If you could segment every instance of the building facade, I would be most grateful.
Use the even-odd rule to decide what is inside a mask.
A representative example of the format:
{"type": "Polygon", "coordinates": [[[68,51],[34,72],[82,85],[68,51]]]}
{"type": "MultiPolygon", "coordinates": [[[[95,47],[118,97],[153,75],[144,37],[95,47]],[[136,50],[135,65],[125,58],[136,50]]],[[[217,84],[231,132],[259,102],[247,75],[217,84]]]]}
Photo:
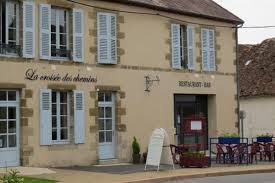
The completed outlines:
{"type": "Polygon", "coordinates": [[[152,131],[156,128],[164,128],[169,134],[171,143],[200,143],[207,148],[207,138],[226,132],[237,132],[238,112],[236,62],[236,26],[244,22],[210,0],[203,3],[193,2],[199,13],[193,8],[183,9],[191,3],[183,1],[181,7],[177,7],[173,1],[167,1],[165,6],[135,0],[123,1],[90,1],[44,0],[29,1],[21,0],[1,1],[1,13],[0,102],[0,166],[13,166],[17,165],[47,167],[97,164],[101,160],[116,159],[120,162],[130,162],[132,153],[131,144],[135,135],[140,143],[142,152],[146,151],[152,131]],[[185,118],[200,116],[205,120],[205,132],[202,136],[182,133],[181,125],[185,118]]]}

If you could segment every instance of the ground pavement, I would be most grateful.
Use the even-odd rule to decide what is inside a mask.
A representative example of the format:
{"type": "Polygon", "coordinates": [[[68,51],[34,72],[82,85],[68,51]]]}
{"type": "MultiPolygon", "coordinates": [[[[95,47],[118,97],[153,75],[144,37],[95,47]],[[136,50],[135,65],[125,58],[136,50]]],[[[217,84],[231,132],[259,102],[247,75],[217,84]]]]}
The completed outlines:
{"type": "Polygon", "coordinates": [[[102,167],[100,166],[80,167],[66,168],[61,168],[49,169],[56,173],[37,175],[35,177],[51,179],[57,180],[61,182],[70,183],[128,183],[132,182],[139,183],[148,183],[163,182],[193,178],[200,178],[209,176],[213,177],[217,176],[230,175],[235,175],[251,173],[258,173],[275,172],[275,164],[269,164],[265,165],[249,165],[220,167],[202,168],[178,169],[172,170],[171,167],[166,167],[162,168],[159,172],[151,170],[146,172],[143,171],[144,165],[133,165],[107,166],[102,167]]]}

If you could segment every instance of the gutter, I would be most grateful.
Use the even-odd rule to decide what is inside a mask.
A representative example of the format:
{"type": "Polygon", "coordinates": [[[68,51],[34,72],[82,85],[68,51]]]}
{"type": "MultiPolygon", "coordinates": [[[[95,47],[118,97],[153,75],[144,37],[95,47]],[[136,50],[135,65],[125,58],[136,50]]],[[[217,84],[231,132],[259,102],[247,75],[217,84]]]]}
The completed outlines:
{"type": "Polygon", "coordinates": [[[237,120],[238,124],[238,131],[239,135],[241,133],[240,124],[240,75],[239,71],[240,73],[239,67],[240,69],[240,65],[238,57],[238,29],[242,27],[243,25],[242,23],[241,25],[236,27],[235,29],[236,45],[236,75],[237,79],[236,77],[237,87],[237,108],[238,112],[237,110],[238,122],[237,120]]]}

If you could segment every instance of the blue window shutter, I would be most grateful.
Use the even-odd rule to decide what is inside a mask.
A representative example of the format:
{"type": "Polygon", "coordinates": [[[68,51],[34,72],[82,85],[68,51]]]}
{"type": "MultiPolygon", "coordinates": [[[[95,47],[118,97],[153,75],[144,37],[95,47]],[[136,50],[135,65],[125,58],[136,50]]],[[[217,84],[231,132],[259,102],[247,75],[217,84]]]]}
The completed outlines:
{"type": "Polygon", "coordinates": [[[49,89],[41,89],[40,94],[40,145],[51,145],[52,143],[52,113],[51,94],[51,90],[49,89]]]}
{"type": "Polygon", "coordinates": [[[181,59],[180,36],[180,25],[178,24],[171,24],[171,38],[172,54],[172,68],[175,69],[180,69],[182,68],[181,63],[181,59]]]}
{"type": "Polygon", "coordinates": [[[202,54],[202,70],[204,71],[208,71],[210,70],[209,57],[209,37],[208,39],[209,34],[209,30],[204,28],[201,31],[201,38],[202,54]]]}
{"type": "Polygon", "coordinates": [[[35,56],[35,2],[28,1],[24,1],[23,4],[23,56],[26,58],[34,58],[35,56]]]}
{"type": "Polygon", "coordinates": [[[74,61],[79,62],[83,62],[84,60],[84,26],[83,21],[84,17],[83,10],[79,9],[73,9],[73,57],[74,61]]]}
{"type": "Polygon", "coordinates": [[[83,91],[75,90],[74,93],[74,128],[75,144],[84,144],[85,142],[85,116],[84,99],[84,93],[83,91]]]}
{"type": "Polygon", "coordinates": [[[187,49],[188,59],[188,69],[193,70],[195,69],[195,55],[194,38],[194,30],[192,26],[188,25],[187,28],[187,45],[188,51],[187,49]]]}
{"type": "Polygon", "coordinates": [[[40,4],[40,58],[43,59],[50,59],[51,49],[51,6],[47,4],[40,4]]]}
{"type": "Polygon", "coordinates": [[[215,43],[215,31],[212,29],[210,29],[209,32],[209,70],[212,71],[216,71],[216,61],[214,60],[216,60],[215,56],[216,58],[215,43]]]}

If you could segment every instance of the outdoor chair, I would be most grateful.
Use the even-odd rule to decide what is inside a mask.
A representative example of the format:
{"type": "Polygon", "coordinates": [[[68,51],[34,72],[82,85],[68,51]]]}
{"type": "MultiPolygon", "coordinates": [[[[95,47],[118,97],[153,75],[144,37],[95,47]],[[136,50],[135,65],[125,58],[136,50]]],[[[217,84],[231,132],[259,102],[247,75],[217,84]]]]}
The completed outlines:
{"type": "Polygon", "coordinates": [[[222,161],[225,165],[226,162],[226,159],[228,155],[229,154],[225,151],[227,150],[224,150],[221,144],[216,144],[216,153],[217,151],[216,156],[216,163],[221,163],[222,161]]]}

